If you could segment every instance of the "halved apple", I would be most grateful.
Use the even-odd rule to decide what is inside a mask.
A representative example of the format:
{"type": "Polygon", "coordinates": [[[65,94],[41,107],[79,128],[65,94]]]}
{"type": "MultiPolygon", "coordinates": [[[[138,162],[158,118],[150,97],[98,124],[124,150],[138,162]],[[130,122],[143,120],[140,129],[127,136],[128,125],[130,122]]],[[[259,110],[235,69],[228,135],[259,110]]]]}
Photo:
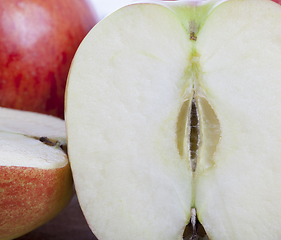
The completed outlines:
{"type": "Polygon", "coordinates": [[[63,120],[51,116],[11,109],[0,108],[0,240],[6,240],[13,239],[22,235],[36,228],[50,220],[60,212],[69,202],[73,195],[73,185],[72,176],[67,156],[63,149],[66,147],[65,125],[63,120]]]}
{"type": "MultiPolygon", "coordinates": [[[[120,9],[97,24],[80,45],[72,64],[68,80],[66,117],[69,155],[79,200],[90,227],[100,240],[161,240],[181,240],[184,230],[191,218],[195,230],[196,215],[212,240],[240,239],[281,239],[281,103],[281,6],[268,0],[231,0],[226,1],[188,1],[134,4],[120,9]]],[[[193,239],[197,237],[194,230],[193,239]]]]}

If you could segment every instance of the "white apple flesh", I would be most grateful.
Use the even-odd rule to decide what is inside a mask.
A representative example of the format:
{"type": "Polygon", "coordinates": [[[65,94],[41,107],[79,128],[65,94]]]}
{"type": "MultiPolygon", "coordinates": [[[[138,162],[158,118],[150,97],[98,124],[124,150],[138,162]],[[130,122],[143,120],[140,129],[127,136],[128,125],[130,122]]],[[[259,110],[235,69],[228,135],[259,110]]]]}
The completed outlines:
{"type": "Polygon", "coordinates": [[[281,239],[281,124],[280,120],[281,110],[280,98],[281,94],[281,8],[278,4],[265,0],[232,0],[227,1],[207,1],[198,5],[188,1],[160,4],[134,4],[120,9],[97,24],[80,45],[73,61],[68,80],[66,103],[66,117],[69,155],[79,201],[90,227],[99,240],[126,239],[153,240],[182,240],[184,230],[190,219],[192,208],[196,209],[198,218],[210,239],[281,239]],[[198,128],[191,123],[191,117],[198,120],[198,128]],[[194,143],[192,131],[194,127],[198,133],[194,143]]]}
{"type": "Polygon", "coordinates": [[[20,236],[44,224],[58,214],[69,202],[73,195],[73,184],[71,171],[66,153],[62,150],[66,145],[65,125],[63,120],[51,116],[24,111],[0,108],[0,214],[0,240],[9,240],[20,236]]]}

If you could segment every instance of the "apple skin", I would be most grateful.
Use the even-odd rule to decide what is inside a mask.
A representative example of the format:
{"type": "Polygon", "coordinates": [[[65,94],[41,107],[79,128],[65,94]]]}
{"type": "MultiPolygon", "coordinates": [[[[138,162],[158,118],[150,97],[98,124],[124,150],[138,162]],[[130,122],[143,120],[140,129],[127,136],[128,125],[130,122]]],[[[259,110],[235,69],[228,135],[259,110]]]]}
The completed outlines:
{"type": "Polygon", "coordinates": [[[2,0],[0,3],[0,17],[1,21],[0,28],[0,106],[48,114],[63,118],[64,114],[64,94],[67,77],[71,62],[77,48],[82,40],[88,32],[97,22],[97,17],[88,0],[50,0],[46,1],[34,0],[2,0]]]}
{"type": "Polygon", "coordinates": [[[69,164],[69,163],[62,168],[50,169],[43,169],[27,167],[14,167],[0,166],[0,174],[1,178],[0,187],[1,196],[0,201],[0,228],[0,239],[3,240],[13,239],[22,235],[42,225],[50,220],[60,212],[70,201],[73,196],[73,182],[69,164]]]}

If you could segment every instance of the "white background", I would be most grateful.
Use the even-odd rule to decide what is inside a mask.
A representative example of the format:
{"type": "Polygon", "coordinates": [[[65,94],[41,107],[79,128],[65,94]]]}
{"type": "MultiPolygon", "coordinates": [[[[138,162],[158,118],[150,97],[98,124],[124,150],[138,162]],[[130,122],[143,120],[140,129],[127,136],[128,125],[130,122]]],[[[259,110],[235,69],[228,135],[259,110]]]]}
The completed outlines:
{"type": "Polygon", "coordinates": [[[135,1],[132,0],[90,0],[93,4],[100,21],[105,16],[122,7],[135,1]]]}

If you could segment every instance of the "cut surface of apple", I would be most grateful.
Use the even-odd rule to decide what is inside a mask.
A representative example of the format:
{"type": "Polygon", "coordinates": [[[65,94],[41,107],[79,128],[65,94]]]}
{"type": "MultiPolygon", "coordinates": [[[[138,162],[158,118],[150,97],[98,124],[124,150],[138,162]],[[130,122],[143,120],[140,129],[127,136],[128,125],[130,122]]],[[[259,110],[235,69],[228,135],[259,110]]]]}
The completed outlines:
{"type": "Polygon", "coordinates": [[[281,7],[276,3],[266,0],[231,0],[196,2],[185,1],[175,2],[134,4],[120,9],[97,24],[82,42],[73,61],[68,80],[66,102],[66,119],[68,142],[68,150],[78,198],[89,225],[98,239],[180,240],[194,210],[210,239],[281,239],[281,125],[280,121],[281,111],[280,97],[281,93],[281,7]]]}
{"type": "Polygon", "coordinates": [[[0,204],[0,240],[14,239],[38,227],[51,219],[59,213],[68,203],[73,195],[72,176],[67,156],[63,149],[66,144],[65,125],[63,120],[46,115],[4,108],[0,108],[0,204]]]}

